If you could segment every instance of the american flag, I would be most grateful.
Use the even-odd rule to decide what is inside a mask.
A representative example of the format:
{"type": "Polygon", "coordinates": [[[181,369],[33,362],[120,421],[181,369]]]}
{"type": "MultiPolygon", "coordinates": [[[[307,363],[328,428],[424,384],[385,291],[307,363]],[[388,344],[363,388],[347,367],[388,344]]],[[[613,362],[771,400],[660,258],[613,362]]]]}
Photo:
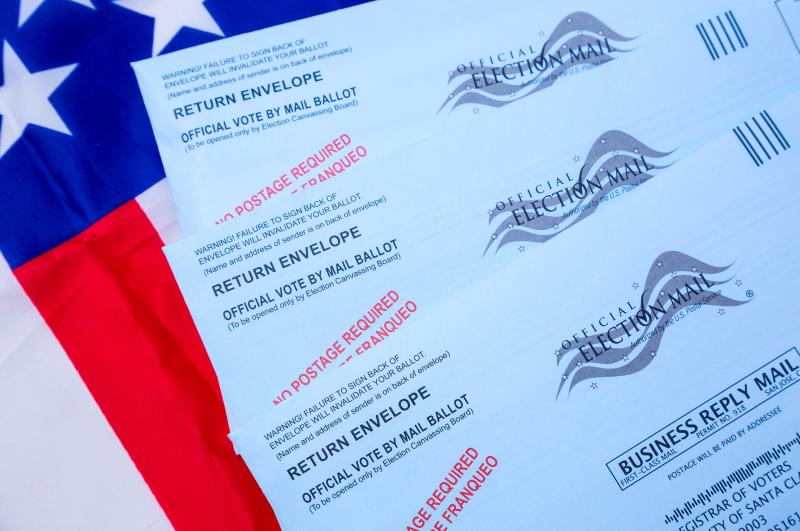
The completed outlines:
{"type": "Polygon", "coordinates": [[[130,63],[164,53],[361,3],[357,0],[275,0],[259,2],[231,0],[0,0],[1,65],[0,75],[0,323],[0,529],[120,530],[135,529],[245,530],[278,528],[273,512],[241,459],[233,453],[217,380],[160,248],[179,236],[162,167],[130,63]]]}

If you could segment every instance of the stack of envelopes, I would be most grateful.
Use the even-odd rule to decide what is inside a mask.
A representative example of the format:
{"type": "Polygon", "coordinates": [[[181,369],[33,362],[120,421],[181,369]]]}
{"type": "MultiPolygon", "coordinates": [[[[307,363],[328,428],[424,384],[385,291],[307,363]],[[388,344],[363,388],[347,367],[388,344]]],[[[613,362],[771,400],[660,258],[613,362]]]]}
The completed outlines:
{"type": "Polygon", "coordinates": [[[164,249],[218,375],[234,443],[287,530],[606,529],[763,529],[787,531],[800,523],[800,356],[799,350],[800,152],[800,4],[791,0],[646,3],[601,2],[410,2],[375,2],[157,57],[134,65],[186,238],[164,249]]]}

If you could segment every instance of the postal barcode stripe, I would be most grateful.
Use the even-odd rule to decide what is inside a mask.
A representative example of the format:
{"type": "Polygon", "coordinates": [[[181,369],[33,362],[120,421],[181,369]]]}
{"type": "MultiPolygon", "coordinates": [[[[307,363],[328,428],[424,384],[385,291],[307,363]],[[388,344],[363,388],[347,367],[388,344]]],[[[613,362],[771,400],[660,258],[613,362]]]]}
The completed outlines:
{"type": "Polygon", "coordinates": [[[791,146],[788,142],[780,129],[774,121],[768,111],[765,110],[760,113],[762,117],[773,132],[776,136],[783,147],[784,150],[788,150],[791,146]]]}
{"type": "Polygon", "coordinates": [[[728,52],[714,24],[711,19],[708,19],[708,23],[715,35],[719,43],[721,48],[725,55],[728,55],[728,52]]]}
{"type": "Polygon", "coordinates": [[[696,27],[711,56],[712,60],[716,60],[718,58],[718,54],[713,44],[710,40],[707,33],[703,23],[701,23],[696,25],[696,27]]]}
{"type": "Polygon", "coordinates": [[[734,133],[738,139],[752,159],[756,166],[760,166],[762,163],[759,156],[755,152],[750,144],[749,140],[743,135],[739,127],[738,126],[733,129],[734,133]]]}
{"type": "Polygon", "coordinates": [[[732,11],[727,11],[725,14],[742,47],[746,47],[749,45],[747,40],[744,34],[739,25],[738,21],[732,11]]]}
{"type": "Polygon", "coordinates": [[[725,35],[726,38],[733,52],[735,52],[736,48],[728,32],[719,15],[717,15],[716,18],[725,35]]]}
{"type": "Polygon", "coordinates": [[[761,133],[768,143],[775,155],[779,155],[778,151],[775,147],[772,141],[758,122],[755,117],[751,117],[752,121],[761,133]]]}
{"type": "Polygon", "coordinates": [[[769,161],[772,158],[768,152],[765,148],[761,141],[747,122],[745,122],[745,126],[754,138],[766,156],[769,161]]]}
{"type": "Polygon", "coordinates": [[[781,147],[784,151],[788,149],[789,146],[785,143],[785,140],[779,132],[777,128],[765,114],[766,111],[761,111],[763,112],[759,113],[761,117],[764,121],[775,137],[781,147]]]}
{"type": "Polygon", "coordinates": [[[715,61],[721,57],[719,50],[726,56],[748,46],[747,40],[732,11],[728,11],[724,12],[725,20],[719,15],[716,15],[711,18],[707,18],[706,21],[696,24],[696,28],[708,51],[713,61],[715,61]],[[716,44],[711,35],[713,34],[716,39],[716,44]],[[739,43],[739,47],[737,48],[735,41],[739,43]]]}
{"type": "Polygon", "coordinates": [[[765,163],[764,156],[769,160],[787,150],[791,147],[783,133],[768,112],[764,111],[759,112],[758,116],[751,116],[750,120],[744,122],[743,126],[736,126],[733,131],[737,138],[748,153],[757,167],[765,163]]]}

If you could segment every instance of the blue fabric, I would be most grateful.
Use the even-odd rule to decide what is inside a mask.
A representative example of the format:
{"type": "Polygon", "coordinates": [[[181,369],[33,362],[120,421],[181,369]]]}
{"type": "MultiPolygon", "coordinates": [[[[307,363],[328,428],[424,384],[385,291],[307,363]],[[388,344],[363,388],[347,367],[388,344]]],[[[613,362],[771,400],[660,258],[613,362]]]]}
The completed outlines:
{"type": "MultiPolygon", "coordinates": [[[[28,125],[22,136],[0,159],[0,251],[13,269],[74,236],[120,205],[134,197],[162,178],[164,174],[147,116],[130,63],[152,56],[154,19],[103,0],[93,0],[94,10],[67,0],[45,0],[21,27],[17,27],[19,15],[19,0],[0,0],[0,34],[12,47],[31,73],[75,63],[79,64],[48,99],[71,132],[71,136],[35,125],[28,125]]],[[[285,0],[257,2],[242,0],[207,0],[204,5],[227,37],[362,3],[364,0],[285,0]]],[[[182,28],[161,53],[166,53],[222,38],[196,29],[182,28]]],[[[0,85],[4,83],[0,67],[0,85]]]]}

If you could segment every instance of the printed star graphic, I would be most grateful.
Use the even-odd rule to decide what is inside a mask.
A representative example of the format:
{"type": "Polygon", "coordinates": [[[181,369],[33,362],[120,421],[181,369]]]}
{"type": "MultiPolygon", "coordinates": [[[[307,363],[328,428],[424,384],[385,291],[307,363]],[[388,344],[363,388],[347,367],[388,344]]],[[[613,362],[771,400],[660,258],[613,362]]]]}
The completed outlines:
{"type": "Polygon", "coordinates": [[[592,389],[597,389],[598,387],[597,383],[596,382],[592,382],[590,386],[591,386],[592,389]]]}
{"type": "Polygon", "coordinates": [[[525,251],[525,247],[521,245],[521,246],[518,247],[518,249],[520,253],[525,251]]]}
{"type": "Polygon", "coordinates": [[[575,162],[579,162],[580,160],[580,156],[576,155],[573,156],[573,161],[575,162]]]}
{"type": "Polygon", "coordinates": [[[632,285],[633,289],[637,289],[639,288],[639,284],[636,282],[635,281],[632,285]]]}
{"type": "MultiPolygon", "coordinates": [[[[21,27],[40,6],[46,0],[20,0],[19,16],[18,21],[18,27],[21,27]]],[[[90,0],[71,0],[72,2],[94,9],[94,7],[90,0]]]]}
{"type": "Polygon", "coordinates": [[[725,310],[721,308],[718,310],[718,314],[721,316],[723,316],[725,314],[725,310]]]}
{"type": "Polygon", "coordinates": [[[59,67],[34,73],[29,71],[8,43],[4,41],[3,50],[3,73],[4,83],[0,88],[0,115],[2,119],[0,126],[0,159],[21,136],[29,123],[70,135],[71,133],[48,99],[77,65],[76,64],[59,67]]]}
{"type": "Polygon", "coordinates": [[[582,361],[578,361],[577,363],[577,367],[580,368],[583,366],[583,362],[582,361]]]}
{"type": "Polygon", "coordinates": [[[742,280],[738,279],[735,282],[736,286],[739,287],[742,285],[742,280]]]}
{"type": "Polygon", "coordinates": [[[177,34],[182,28],[187,27],[222,36],[225,35],[204,5],[202,0],[116,0],[116,4],[124,8],[155,19],[154,26],[152,56],[158,55],[177,34]]]}
{"type": "Polygon", "coordinates": [[[545,35],[545,32],[540,30],[538,33],[539,36],[542,37],[545,35]]]}
{"type": "Polygon", "coordinates": [[[560,355],[560,349],[556,349],[555,351],[555,355],[558,356],[560,355]]]}
{"type": "Polygon", "coordinates": [[[629,361],[629,357],[630,356],[626,355],[624,356],[623,357],[623,361],[627,362],[629,361]]]}
{"type": "Polygon", "coordinates": [[[650,352],[650,356],[653,357],[657,356],[656,355],[656,350],[655,352],[654,350],[650,352]]]}
{"type": "Polygon", "coordinates": [[[672,273],[671,271],[671,277],[674,278],[677,276],[677,272],[673,271],[672,273]]]}
{"type": "Polygon", "coordinates": [[[474,109],[473,107],[473,112],[474,114],[478,114],[480,112],[479,108],[475,107],[474,109]]]}
{"type": "Polygon", "coordinates": [[[562,380],[565,381],[566,381],[568,377],[567,374],[563,374],[562,376],[562,380]]]}

